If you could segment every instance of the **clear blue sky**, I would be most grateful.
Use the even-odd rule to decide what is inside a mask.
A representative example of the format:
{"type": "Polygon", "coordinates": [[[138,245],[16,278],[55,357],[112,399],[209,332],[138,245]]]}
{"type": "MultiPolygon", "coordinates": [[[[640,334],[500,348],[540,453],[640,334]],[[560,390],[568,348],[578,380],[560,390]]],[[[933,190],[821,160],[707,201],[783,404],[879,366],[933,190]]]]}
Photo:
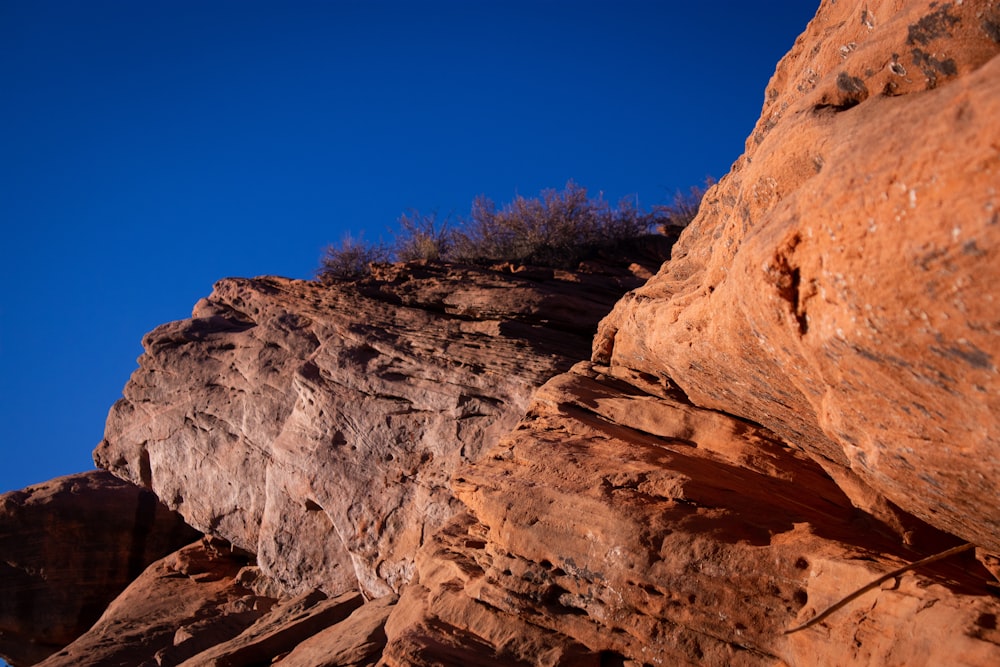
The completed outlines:
{"type": "Polygon", "coordinates": [[[467,213],[473,197],[482,193],[500,202],[574,181],[613,200],[634,193],[644,207],[669,201],[675,191],[724,174],[739,155],[761,108],[766,81],[811,17],[819,2],[536,1],[532,2],[350,2],[222,0],[0,0],[0,213],[3,286],[0,292],[1,492],[93,467],[90,453],[101,437],[106,415],[136,365],[142,335],[162,322],[184,318],[219,277],[272,274],[311,278],[324,246],[351,231],[372,240],[385,237],[404,210],[467,213]]]}

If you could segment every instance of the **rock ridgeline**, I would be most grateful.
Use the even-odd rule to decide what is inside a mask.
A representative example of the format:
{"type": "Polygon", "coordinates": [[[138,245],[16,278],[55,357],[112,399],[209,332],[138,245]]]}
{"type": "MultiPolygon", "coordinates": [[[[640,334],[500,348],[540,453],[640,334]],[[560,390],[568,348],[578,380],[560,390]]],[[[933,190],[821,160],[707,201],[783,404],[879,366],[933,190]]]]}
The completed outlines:
{"type": "MultiPolygon", "coordinates": [[[[15,664],[31,664],[53,653],[44,664],[176,664],[189,659],[208,661],[209,648],[234,660],[266,661],[332,624],[349,624],[380,654],[385,617],[401,587],[413,579],[418,548],[462,509],[450,488],[453,471],[482,457],[524,414],[537,387],[587,357],[599,321],[625,292],[644,283],[668,256],[674,237],[655,235],[595,258],[573,272],[509,266],[488,269],[415,263],[379,267],[364,281],[330,285],[279,278],[226,279],[194,308],[192,319],[163,325],[146,336],[140,365],[109,415],[105,439],[95,451],[95,461],[128,483],[101,471],[3,496],[10,509],[9,550],[18,575],[0,584],[10,602],[9,622],[0,626],[4,655],[15,664]],[[101,503],[80,521],[68,511],[88,507],[85,494],[26,513],[21,496],[44,498],[71,482],[76,486],[111,483],[145,499],[186,532],[128,570],[112,560],[101,567],[119,575],[121,582],[86,581],[105,595],[86,609],[50,609],[48,618],[25,617],[15,598],[47,606],[36,590],[50,588],[73,601],[73,577],[90,578],[87,567],[60,561],[59,541],[89,522],[102,523],[101,503]],[[46,509],[50,515],[40,532],[72,522],[40,549],[23,528],[46,509]],[[35,650],[37,626],[55,617],[67,628],[35,650]],[[28,576],[42,566],[51,570],[42,582],[28,576]],[[364,601],[379,601],[378,614],[368,605],[355,610],[364,601]],[[32,562],[40,550],[52,563],[32,562]],[[194,545],[199,531],[211,539],[194,545]]],[[[104,550],[125,550],[132,542],[169,531],[145,525],[92,538],[104,550]]],[[[100,561],[105,554],[84,541],[90,562],[100,561]]],[[[349,643],[344,651],[364,659],[372,653],[349,643]]]]}
{"type": "Polygon", "coordinates": [[[146,337],[139,367],[111,412],[95,461],[108,471],[84,474],[4,496],[1,511],[0,652],[15,664],[304,665],[992,665],[1000,663],[1000,565],[999,320],[1000,161],[1000,5],[989,0],[868,2],[826,1],[770,80],[762,115],[732,171],[715,186],[661,268],[655,252],[635,252],[632,265],[596,262],[577,272],[516,268],[497,270],[415,264],[383,267],[368,281],[332,286],[274,278],[223,280],[186,321],[163,325],[146,337]],[[786,633],[881,575],[967,541],[976,548],[898,575],[804,631],[786,633]],[[84,582],[92,596],[72,596],[73,582],[84,582]],[[79,560],[60,558],[71,543],[79,560]],[[196,541],[178,517],[205,536],[196,541]]]}

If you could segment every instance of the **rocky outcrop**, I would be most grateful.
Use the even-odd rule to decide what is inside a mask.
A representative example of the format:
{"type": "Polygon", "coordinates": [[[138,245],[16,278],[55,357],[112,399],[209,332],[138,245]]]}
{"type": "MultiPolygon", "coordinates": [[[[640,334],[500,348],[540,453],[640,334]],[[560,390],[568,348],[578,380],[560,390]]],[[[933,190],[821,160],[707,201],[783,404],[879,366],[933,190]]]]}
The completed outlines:
{"type": "MultiPolygon", "coordinates": [[[[291,594],[319,589],[334,595],[358,588],[371,598],[394,593],[411,578],[414,554],[426,537],[458,511],[448,480],[458,464],[475,460],[519,419],[534,388],[586,354],[598,321],[626,288],[639,284],[643,269],[618,270],[592,265],[590,272],[498,271],[413,265],[383,268],[369,281],[335,286],[274,278],[224,280],[195,309],[193,319],[161,326],[145,338],[141,363],[109,417],[105,439],[94,454],[99,465],[154,492],[195,527],[256,555],[260,568],[291,594]]],[[[659,238],[650,239],[651,269],[660,265],[659,238]]]]}
{"type": "Polygon", "coordinates": [[[176,664],[199,651],[231,638],[262,615],[274,600],[261,599],[239,581],[238,574],[249,562],[246,554],[230,553],[229,546],[219,541],[207,539],[187,546],[151,565],[112,603],[89,631],[42,663],[47,667],[82,665],[176,664]]]}
{"type": "Polygon", "coordinates": [[[709,192],[699,216],[683,235],[668,266],[649,283],[623,300],[603,324],[594,349],[599,361],[673,379],[694,402],[764,424],[820,462],[858,504],[888,515],[886,500],[951,533],[995,551],[1000,550],[1000,374],[1000,330],[996,302],[1000,238],[1000,48],[1000,9],[994,1],[826,2],[771,78],[761,118],[731,173],[709,192]]]}
{"type": "Polygon", "coordinates": [[[386,603],[370,605],[365,614],[353,615],[364,603],[359,593],[351,592],[332,599],[317,591],[293,597],[273,598],[260,585],[261,579],[250,554],[243,553],[218,540],[206,539],[188,546],[148,567],[110,606],[90,631],[39,665],[46,667],[66,667],[82,665],[233,665],[270,664],[272,660],[288,654],[307,638],[344,660],[338,664],[360,664],[381,652],[378,630],[372,631],[369,626],[378,626],[388,607],[386,603]],[[337,642],[324,641],[323,631],[336,634],[337,642]]]}
{"type": "Polygon", "coordinates": [[[761,426],[689,403],[681,392],[651,376],[584,363],[542,386],[524,421],[482,461],[458,471],[454,488],[469,510],[440,532],[419,556],[417,582],[406,589],[387,627],[386,665],[480,664],[485,665],[667,664],[672,665],[988,665],[1000,658],[999,600],[990,590],[991,575],[969,553],[901,576],[805,633],[784,633],[884,573],[959,543],[958,539],[912,520],[913,544],[904,545],[892,527],[859,510],[815,461],[761,426]]]}
{"type": "Polygon", "coordinates": [[[381,267],[365,282],[326,285],[274,278],[222,280],[188,320],[165,325],[147,336],[141,363],[112,412],[95,460],[114,474],[150,490],[210,538],[152,564],[88,632],[46,663],[381,665],[992,665],[1000,663],[998,393],[999,323],[996,319],[1000,149],[1000,8],[986,0],[862,2],[826,1],[770,81],[762,117],[731,173],[712,189],[663,268],[651,255],[624,271],[593,263],[574,273],[516,267],[491,270],[418,264],[381,267]],[[901,568],[968,543],[975,546],[919,567],[901,568]],[[882,583],[823,614],[842,599],[880,578],[882,583]]]}
{"type": "Polygon", "coordinates": [[[997,376],[996,278],[1000,87],[996,3],[827,3],[780,66],[768,89],[764,113],[734,170],[712,190],[663,271],[617,304],[595,340],[593,361],[547,383],[513,434],[474,466],[459,470],[453,485],[469,511],[438,534],[418,560],[418,583],[407,588],[387,628],[386,664],[439,664],[453,659],[476,664],[995,664],[1000,658],[995,581],[988,569],[998,543],[997,376]],[[864,585],[901,566],[957,545],[965,539],[981,548],[896,577],[806,631],[785,634],[864,585]]]}
{"type": "Polygon", "coordinates": [[[155,495],[118,479],[102,470],[60,478],[21,490],[0,495],[0,655],[14,664],[34,664],[69,643],[91,626],[107,606],[147,565],[194,539],[199,535],[158,501],[155,495]]]}

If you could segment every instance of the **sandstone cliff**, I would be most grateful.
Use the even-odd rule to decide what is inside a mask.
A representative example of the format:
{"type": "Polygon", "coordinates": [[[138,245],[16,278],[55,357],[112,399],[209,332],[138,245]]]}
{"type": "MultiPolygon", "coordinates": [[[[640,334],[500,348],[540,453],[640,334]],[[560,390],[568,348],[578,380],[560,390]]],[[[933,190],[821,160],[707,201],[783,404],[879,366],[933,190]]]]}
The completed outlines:
{"type": "MultiPolygon", "coordinates": [[[[147,658],[174,665],[208,649],[253,657],[283,653],[334,622],[326,611],[304,626],[296,617],[306,609],[340,608],[336,638],[322,641],[320,654],[341,640],[345,657],[378,655],[384,642],[382,624],[396,592],[412,578],[416,550],[461,508],[450,488],[450,475],[459,464],[476,460],[518,421],[537,386],[587,355],[599,321],[625,291],[648,279],[669,253],[672,238],[654,235],[623,254],[598,258],[576,272],[501,266],[494,270],[414,264],[382,267],[368,281],[331,285],[274,278],[224,280],[195,307],[192,319],[165,325],[146,336],[139,368],[109,415],[105,440],[94,453],[98,463],[135,484],[113,483],[156,502],[156,495],[213,542],[191,546],[151,566],[97,619],[100,612],[153,558],[127,570],[112,560],[106,564],[122,581],[105,589],[81,628],[74,609],[49,608],[47,617],[17,617],[19,607],[11,609],[12,625],[0,629],[13,647],[3,653],[17,664],[33,663],[63,646],[97,620],[92,630],[44,664],[138,664],[147,658]],[[37,626],[57,622],[71,625],[30,655],[16,648],[36,638],[37,626]],[[290,624],[265,641],[254,641],[262,623],[280,624],[290,624]],[[348,615],[363,599],[377,599],[381,610],[348,615]]],[[[59,507],[45,506],[50,520],[33,530],[50,532],[53,545],[40,550],[21,527],[37,520],[23,509],[22,493],[5,496],[14,525],[4,549],[30,566],[38,551],[59,563],[71,529],[59,507]]],[[[49,582],[41,595],[36,584],[10,579],[4,592],[40,607],[55,593],[76,601],[77,592],[60,580],[49,582]]],[[[190,529],[154,559],[195,539],[198,533],[190,529]]],[[[87,494],[75,501],[101,523],[87,494]]]]}
{"type": "MultiPolygon", "coordinates": [[[[222,280],[188,320],[165,325],[147,336],[140,366],[112,411],[95,460],[114,475],[147,489],[207,537],[148,566],[81,637],[61,650],[49,639],[45,664],[326,665],[992,665],[1000,663],[998,572],[1000,493],[997,266],[1000,237],[1000,5],[987,0],[858,2],[826,0],[767,86],[763,113],[731,173],[714,188],[660,270],[654,257],[637,255],[629,272],[596,265],[579,272],[406,265],[385,268],[368,281],[332,286],[274,278],[222,280]],[[871,581],[904,565],[969,541],[976,548],[897,575],[805,630],[785,633],[871,581]]],[[[27,665],[40,655],[11,652],[33,634],[24,622],[0,626],[0,651],[27,665]]],[[[25,600],[52,591],[28,586],[15,591],[25,600]]]]}

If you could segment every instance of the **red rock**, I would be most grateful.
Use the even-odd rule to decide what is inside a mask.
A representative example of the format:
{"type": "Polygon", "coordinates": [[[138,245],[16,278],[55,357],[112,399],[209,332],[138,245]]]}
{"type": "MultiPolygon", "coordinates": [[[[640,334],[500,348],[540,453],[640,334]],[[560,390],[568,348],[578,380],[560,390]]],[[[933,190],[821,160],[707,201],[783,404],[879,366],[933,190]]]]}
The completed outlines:
{"type": "Polygon", "coordinates": [[[45,667],[116,665],[178,664],[187,658],[236,636],[264,614],[276,600],[260,596],[244,585],[239,576],[241,571],[249,562],[247,555],[232,550],[229,544],[216,540],[206,539],[183,548],[151,565],[116,598],[93,627],[75,641],[39,664],[45,667]]]}
{"type": "Polygon", "coordinates": [[[192,667],[208,665],[242,665],[269,664],[287,654],[305,640],[322,631],[343,621],[362,605],[363,600],[360,594],[353,592],[331,599],[316,590],[276,605],[266,614],[237,636],[227,641],[220,642],[181,663],[185,667],[192,667]]]}
{"type": "Polygon", "coordinates": [[[761,119],[731,173],[709,192],[698,218],[683,234],[669,263],[646,285],[621,301],[603,324],[595,346],[595,360],[674,380],[694,402],[762,423],[818,460],[862,506],[888,517],[894,504],[938,527],[995,552],[1000,550],[1000,374],[1000,339],[997,316],[1000,235],[1000,44],[997,39],[1000,11],[994,1],[928,2],[826,2],[771,78],[761,119]]]}
{"type": "Polygon", "coordinates": [[[892,528],[859,511],[815,462],[758,425],[688,404],[679,393],[639,375],[583,364],[541,387],[527,417],[486,459],[460,470],[455,487],[470,513],[457,518],[419,554],[417,582],[406,588],[386,627],[389,641],[383,658],[388,665],[497,664],[567,665],[572,664],[821,665],[988,665],[1000,662],[1000,636],[993,621],[1000,612],[1000,600],[989,593],[990,574],[968,554],[902,576],[893,584],[869,593],[811,629],[790,635],[785,632],[880,575],[956,543],[955,538],[913,522],[914,546],[902,545],[892,528]]]}
{"type": "Polygon", "coordinates": [[[45,667],[124,665],[180,665],[191,666],[269,664],[280,659],[288,664],[328,664],[349,665],[374,664],[385,642],[382,626],[396,599],[392,596],[366,605],[359,593],[350,592],[333,599],[316,590],[290,598],[276,599],[255,589],[260,582],[250,556],[221,541],[207,539],[188,546],[151,565],[110,606],[95,625],[75,641],[39,664],[45,667]]]}
{"type": "Polygon", "coordinates": [[[381,268],[370,281],[330,286],[273,278],[222,281],[187,321],[165,325],[146,337],[142,362],[111,414],[96,460],[115,474],[149,487],[193,525],[257,555],[240,570],[217,552],[183,558],[218,564],[195,571],[161,560],[118,598],[94,628],[49,663],[126,659],[209,665],[231,661],[367,664],[401,665],[870,665],[1000,665],[994,573],[1000,548],[1000,460],[997,456],[999,322],[996,315],[1000,202],[1000,11],[995,2],[827,1],[778,68],[745,153],[716,187],[660,272],[620,302],[602,324],[586,363],[593,325],[627,282],[642,274],[468,269],[414,264],[381,268]],[[876,578],[965,541],[978,547],[899,575],[805,630],[786,633],[876,578]],[[358,590],[381,601],[359,606],[358,590]]]}
{"type": "Polygon", "coordinates": [[[344,620],[317,633],[301,642],[279,661],[282,667],[360,667],[377,664],[382,654],[386,640],[384,625],[389,615],[395,608],[396,596],[386,596],[360,606],[344,620]]]}
{"type": "Polygon", "coordinates": [[[13,665],[34,664],[74,640],[95,622],[106,606],[150,563],[196,538],[198,533],[184,524],[180,517],[163,506],[154,495],[100,470],[60,478],[0,496],[0,655],[13,665]]]}
{"type": "Polygon", "coordinates": [[[108,419],[105,441],[94,452],[98,465],[152,490],[194,526],[257,555],[260,568],[291,594],[320,588],[332,596],[361,587],[371,598],[393,593],[411,577],[414,553],[428,535],[458,509],[449,488],[450,473],[460,462],[474,460],[517,421],[535,387],[586,354],[597,323],[623,291],[640,283],[629,271],[517,273],[413,264],[384,268],[367,283],[330,286],[275,278],[221,281],[211,296],[196,305],[193,319],[162,326],[145,338],[146,354],[108,419]]]}

